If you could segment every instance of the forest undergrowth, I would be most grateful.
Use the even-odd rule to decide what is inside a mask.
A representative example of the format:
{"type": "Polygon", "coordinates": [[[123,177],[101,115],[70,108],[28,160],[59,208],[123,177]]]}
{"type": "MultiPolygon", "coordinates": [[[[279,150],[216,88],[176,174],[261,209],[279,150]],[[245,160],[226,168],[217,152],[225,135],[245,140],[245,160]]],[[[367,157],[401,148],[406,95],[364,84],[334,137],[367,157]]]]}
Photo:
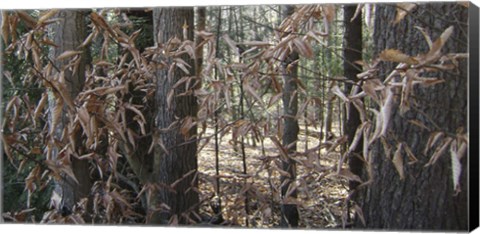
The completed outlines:
{"type": "MultiPolygon", "coordinates": [[[[247,137],[245,142],[248,170],[247,175],[242,174],[242,156],[235,148],[231,133],[225,133],[221,139],[219,146],[219,157],[220,197],[223,210],[223,218],[231,225],[245,226],[245,217],[244,200],[245,194],[248,190],[250,212],[249,219],[252,227],[264,228],[277,226],[280,219],[280,179],[281,168],[278,151],[273,142],[266,138],[262,147],[260,142],[253,141],[254,137],[247,137]],[[248,182],[244,184],[245,177],[248,182]]],[[[295,160],[298,160],[296,185],[299,193],[296,201],[300,215],[299,228],[331,228],[342,227],[342,220],[346,221],[347,215],[345,203],[348,193],[348,180],[336,176],[330,176],[337,166],[340,155],[338,151],[340,146],[335,151],[327,153],[328,149],[323,148],[318,151],[307,153],[311,146],[322,144],[319,140],[319,129],[310,126],[305,132],[305,126],[301,126],[298,143],[299,154],[295,160]]],[[[205,201],[216,200],[215,189],[217,183],[215,161],[215,145],[213,140],[203,140],[199,145],[205,147],[199,151],[198,159],[200,180],[199,189],[201,193],[201,200],[205,201]]],[[[202,202],[201,213],[214,214],[208,202],[202,202]]],[[[205,132],[207,136],[213,134],[213,129],[208,128],[205,132]]]]}

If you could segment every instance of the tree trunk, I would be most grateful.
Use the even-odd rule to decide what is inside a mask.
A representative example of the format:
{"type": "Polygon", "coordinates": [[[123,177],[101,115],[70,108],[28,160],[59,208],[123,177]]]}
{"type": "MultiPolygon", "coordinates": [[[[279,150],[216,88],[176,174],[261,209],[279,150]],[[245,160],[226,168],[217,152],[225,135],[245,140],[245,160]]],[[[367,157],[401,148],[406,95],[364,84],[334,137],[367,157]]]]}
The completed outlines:
{"type": "MultiPolygon", "coordinates": [[[[60,148],[54,147],[52,159],[63,161],[64,156],[70,158],[66,161],[70,161],[72,170],[78,182],[78,184],[68,176],[64,175],[61,180],[57,182],[55,190],[62,198],[60,209],[65,214],[69,214],[72,210],[73,206],[81,199],[89,196],[92,182],[89,172],[89,162],[86,160],[79,160],[73,155],[69,155],[65,154],[59,155],[60,148]]],[[[86,12],[79,10],[63,10],[56,14],[60,21],[52,25],[51,28],[54,35],[54,42],[57,46],[53,52],[54,59],[65,51],[76,50],[86,36],[86,22],[85,20],[86,12]]],[[[80,61],[75,73],[64,67],[69,63],[68,59],[62,60],[54,60],[57,68],[64,72],[65,83],[66,91],[72,100],[77,96],[84,86],[87,55],[88,54],[85,48],[83,53],[80,58],[80,61]]],[[[77,147],[73,150],[78,156],[82,154],[83,149],[79,146],[81,141],[81,132],[74,133],[73,130],[68,128],[69,119],[66,106],[64,105],[60,122],[54,127],[52,137],[54,141],[58,141],[63,146],[68,144],[68,135],[62,136],[64,129],[68,129],[66,134],[74,134],[74,138],[77,143],[77,147]]],[[[50,107],[52,112],[54,106],[62,104],[50,102],[50,107]]],[[[56,98],[56,102],[62,98],[56,98]]]]}
{"type": "MultiPolygon", "coordinates": [[[[150,208],[160,208],[162,203],[170,208],[153,212],[150,222],[157,223],[177,222],[184,224],[189,223],[190,213],[197,210],[199,199],[196,189],[198,187],[197,172],[197,152],[196,125],[182,135],[181,130],[182,123],[189,120],[195,121],[197,109],[196,99],[192,92],[187,92],[184,84],[174,88],[175,83],[185,76],[189,76],[180,69],[174,68],[169,80],[169,69],[157,71],[156,113],[156,128],[154,132],[154,138],[158,141],[154,150],[154,172],[152,182],[159,186],[150,208]],[[173,90],[174,94],[170,101],[168,93],[173,90]],[[178,182],[173,188],[169,188],[174,182],[178,182]]],[[[172,37],[193,41],[194,19],[194,8],[158,8],[153,11],[155,39],[157,43],[167,43],[172,37]],[[185,29],[188,38],[183,38],[185,29]]],[[[191,65],[190,74],[195,74],[194,67],[195,61],[185,54],[179,57],[191,65]]],[[[173,59],[169,58],[167,62],[172,65],[173,59]]],[[[191,83],[188,91],[192,91],[191,83]]]]}
{"type": "MultiPolygon", "coordinates": [[[[325,135],[324,133],[325,140],[330,140],[334,137],[333,134],[332,130],[333,114],[333,104],[334,98],[335,96],[329,92],[326,95],[326,109],[324,113],[325,113],[325,135]]],[[[323,51],[326,53],[324,57],[324,63],[327,67],[327,77],[331,77],[333,73],[330,64],[329,64],[332,59],[332,49],[330,48],[332,44],[332,38],[331,31],[328,36],[326,44],[326,49],[323,51]]],[[[333,81],[326,81],[328,89],[329,90],[332,86],[334,84],[333,81]]]]}
{"type": "MultiPolygon", "coordinates": [[[[409,122],[408,120],[418,120],[434,131],[443,131],[454,135],[461,128],[467,129],[467,61],[461,61],[458,69],[445,72],[436,72],[426,76],[443,78],[445,82],[429,88],[414,88],[415,102],[409,111],[400,116],[398,108],[394,108],[387,136],[395,135],[397,140],[410,146],[418,161],[413,164],[404,163],[405,178],[401,181],[389,156],[385,154],[381,143],[372,144],[372,183],[359,191],[357,201],[362,210],[367,228],[397,229],[460,230],[466,231],[468,227],[468,197],[466,157],[462,157],[461,192],[455,195],[453,187],[450,152],[444,153],[434,165],[424,167],[433,153],[423,154],[430,133],[409,122]]],[[[393,24],[396,13],[395,5],[376,5],[374,39],[376,47],[376,54],[387,48],[396,48],[409,55],[415,55],[428,52],[429,47],[420,31],[413,26],[423,27],[434,41],[449,25],[454,25],[454,31],[442,51],[446,53],[467,52],[467,8],[455,3],[436,3],[432,4],[419,4],[399,24],[393,24]]],[[[391,72],[396,64],[382,62],[379,73],[385,78],[386,72],[391,72]]],[[[356,227],[364,228],[358,218],[356,227]]],[[[403,154],[404,162],[409,160],[403,154]]],[[[389,142],[392,146],[397,142],[389,142]]]]}
{"type": "MultiPolygon", "coordinates": [[[[299,214],[296,204],[288,202],[289,199],[295,199],[298,193],[294,191],[287,197],[290,188],[294,183],[296,176],[296,168],[295,161],[291,158],[296,154],[297,148],[296,143],[298,139],[299,128],[298,121],[296,117],[298,108],[298,96],[296,92],[297,88],[298,70],[297,61],[299,57],[297,52],[291,51],[290,55],[283,61],[282,68],[282,73],[284,85],[283,88],[283,110],[284,125],[282,137],[282,143],[288,153],[289,158],[282,158],[282,170],[288,172],[289,176],[281,175],[281,195],[283,200],[281,206],[282,215],[281,216],[280,226],[285,227],[298,227],[299,214]]],[[[294,6],[288,6],[284,8],[284,19],[294,13],[294,6]]]]}
{"type": "MultiPolygon", "coordinates": [[[[348,80],[356,83],[358,79],[356,75],[362,71],[362,68],[354,62],[362,60],[362,19],[361,12],[352,22],[351,20],[354,16],[358,5],[344,5],[344,24],[345,28],[343,52],[344,54],[344,75],[348,80]]],[[[356,130],[361,123],[360,115],[357,109],[350,103],[346,103],[346,105],[349,110],[346,117],[344,126],[344,133],[347,137],[349,146],[352,143],[356,130]]],[[[348,163],[351,171],[355,174],[360,175],[363,162],[358,156],[362,153],[362,145],[361,141],[351,155],[348,155],[348,163]]],[[[352,91],[353,85],[349,83],[345,83],[345,93],[348,94],[352,91]]],[[[350,181],[350,189],[354,189],[359,183],[355,181],[350,181]]]]}

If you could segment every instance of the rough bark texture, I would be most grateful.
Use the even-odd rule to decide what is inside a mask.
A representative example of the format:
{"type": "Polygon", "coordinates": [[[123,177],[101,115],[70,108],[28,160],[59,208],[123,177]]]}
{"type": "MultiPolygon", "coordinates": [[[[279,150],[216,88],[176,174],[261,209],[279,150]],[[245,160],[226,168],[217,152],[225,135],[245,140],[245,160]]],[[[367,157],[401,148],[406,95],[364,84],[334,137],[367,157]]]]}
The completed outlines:
{"type": "MultiPolygon", "coordinates": [[[[347,79],[355,82],[359,79],[355,76],[363,70],[355,61],[362,61],[362,16],[360,13],[352,22],[351,20],[354,16],[356,11],[357,5],[344,5],[344,23],[345,27],[344,42],[344,75],[347,79]]],[[[348,116],[346,116],[344,128],[344,133],[348,138],[348,144],[351,144],[355,135],[356,130],[361,123],[359,111],[351,103],[347,103],[344,105],[349,105],[349,109],[348,116]]],[[[362,145],[361,141],[356,148],[348,157],[348,163],[351,171],[359,176],[364,162],[358,157],[362,152],[362,145]]],[[[351,92],[353,85],[349,83],[345,83],[345,93],[347,94],[351,92]]],[[[355,181],[350,181],[350,189],[354,189],[359,183],[355,181]]]]}
{"type": "MultiPolygon", "coordinates": [[[[197,210],[199,198],[196,189],[199,183],[196,176],[197,164],[196,150],[197,146],[196,137],[196,126],[190,129],[187,135],[181,134],[180,127],[185,118],[195,118],[197,110],[196,98],[190,93],[176,96],[186,92],[185,85],[181,85],[175,89],[171,103],[168,103],[168,95],[177,81],[185,76],[195,75],[194,66],[195,61],[184,54],[182,59],[192,65],[189,75],[177,68],[173,70],[172,80],[168,78],[168,70],[158,70],[157,76],[156,109],[157,107],[155,137],[159,142],[155,148],[154,163],[154,177],[152,181],[160,186],[155,198],[157,208],[162,203],[170,207],[170,211],[162,210],[154,213],[151,220],[152,223],[167,223],[175,214],[180,224],[188,222],[184,215],[188,215],[189,212],[197,210]],[[180,182],[171,191],[165,187],[180,179],[180,182]],[[164,144],[165,149],[158,144],[164,144]]],[[[194,26],[193,22],[194,12],[193,8],[163,8],[154,10],[153,15],[156,41],[160,43],[167,43],[169,39],[176,37],[183,40],[183,30],[186,25],[188,39],[193,41],[193,34],[194,26]]],[[[190,90],[193,84],[189,84],[190,90]]]]}
{"type": "MultiPolygon", "coordinates": [[[[283,62],[282,72],[284,85],[283,86],[283,111],[284,124],[282,140],[283,147],[285,147],[290,157],[294,157],[297,150],[297,144],[299,129],[298,121],[296,117],[298,109],[298,96],[295,91],[297,90],[298,66],[294,62],[300,58],[297,52],[292,52],[283,62]]],[[[287,198],[287,193],[290,187],[295,180],[296,176],[296,168],[295,161],[290,158],[282,158],[282,170],[288,172],[289,176],[281,175],[281,194],[284,201],[281,205],[281,210],[282,214],[281,218],[280,225],[284,227],[297,227],[298,225],[299,213],[296,205],[285,201],[289,199],[289,197],[295,199],[297,196],[297,191],[292,192],[287,198]]],[[[294,13],[294,6],[287,6],[284,10],[284,17],[287,17],[294,13]]]]}
{"type": "MultiPolygon", "coordinates": [[[[429,136],[428,132],[406,121],[412,119],[421,121],[432,129],[445,131],[454,134],[461,127],[467,128],[467,61],[462,61],[457,71],[429,74],[444,79],[444,83],[428,88],[415,89],[415,106],[402,117],[397,108],[393,111],[389,134],[395,134],[400,142],[404,142],[409,145],[419,161],[411,165],[405,163],[405,180],[400,180],[398,175],[390,159],[385,153],[380,143],[372,145],[373,175],[373,183],[360,191],[357,201],[362,208],[367,228],[398,229],[418,229],[437,230],[441,229],[456,230],[467,230],[468,221],[467,184],[467,157],[461,158],[462,168],[461,180],[462,192],[454,196],[450,158],[448,151],[433,165],[429,167],[424,167],[432,154],[423,155],[423,151],[429,136]],[[429,119],[430,117],[441,129],[436,129],[429,119]]],[[[385,48],[395,48],[411,55],[428,52],[428,46],[422,34],[414,26],[424,27],[434,41],[450,24],[455,26],[454,32],[444,48],[443,52],[467,52],[467,8],[455,3],[437,3],[433,4],[420,4],[401,22],[395,25],[391,22],[395,19],[396,10],[394,5],[376,5],[375,31],[374,36],[377,54],[385,48]]],[[[394,63],[383,63],[379,74],[385,79],[385,71],[392,71],[394,63]]],[[[357,227],[364,228],[361,223],[357,218],[357,227]]]]}
{"type": "MultiPolygon", "coordinates": [[[[197,31],[201,31],[205,30],[206,24],[206,7],[197,7],[196,12],[196,29],[197,31]]],[[[203,45],[202,47],[198,47],[196,50],[196,58],[197,56],[196,69],[197,77],[201,76],[203,60],[203,45]]],[[[202,40],[202,39],[199,35],[195,38],[197,46],[202,40]]]]}
{"type": "MultiPolygon", "coordinates": [[[[65,51],[76,50],[86,36],[86,32],[85,11],[75,10],[62,10],[57,15],[59,22],[50,26],[54,35],[54,42],[57,46],[53,52],[54,59],[65,51]]],[[[55,190],[62,198],[62,203],[60,208],[64,212],[70,212],[75,203],[81,199],[89,196],[90,190],[92,183],[89,171],[89,162],[86,160],[80,160],[71,155],[52,155],[59,160],[63,157],[69,157],[71,162],[71,166],[77,180],[78,184],[69,177],[65,176],[58,183],[55,190]]],[[[83,87],[85,79],[85,68],[88,55],[85,50],[80,59],[77,72],[73,73],[70,69],[64,69],[69,61],[68,59],[62,60],[55,60],[55,67],[65,72],[65,85],[72,100],[79,94],[83,87]]],[[[55,127],[54,138],[61,141],[62,134],[68,123],[66,107],[64,107],[62,119],[60,123],[55,127]]],[[[77,142],[81,142],[81,136],[78,132],[75,137],[77,142]]],[[[78,155],[83,151],[79,145],[75,150],[78,155]]],[[[58,154],[58,149],[53,152],[58,154]]],[[[67,144],[66,140],[61,144],[67,144]]],[[[74,133],[66,133],[69,134],[76,134],[74,133]]],[[[68,139],[68,137],[63,138],[68,139]]]]}

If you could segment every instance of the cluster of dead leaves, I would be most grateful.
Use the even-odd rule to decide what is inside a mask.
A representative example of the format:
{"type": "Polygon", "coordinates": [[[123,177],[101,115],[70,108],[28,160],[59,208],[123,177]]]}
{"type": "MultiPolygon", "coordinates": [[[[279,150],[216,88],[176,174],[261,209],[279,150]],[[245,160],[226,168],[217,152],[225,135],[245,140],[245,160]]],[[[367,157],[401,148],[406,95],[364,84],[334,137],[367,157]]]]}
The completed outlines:
{"type": "MultiPolygon", "coordinates": [[[[426,54],[409,56],[396,49],[385,50],[379,56],[379,60],[400,63],[383,82],[376,75],[377,62],[371,65],[364,64],[365,72],[360,74],[357,88],[347,95],[335,84],[330,91],[360,112],[362,122],[346,152],[340,156],[337,166],[326,169],[319,164],[319,153],[323,148],[327,154],[337,152],[339,146],[346,144],[346,138],[341,136],[328,142],[319,143],[300,153],[291,156],[280,142],[283,116],[273,112],[283,95],[282,78],[289,71],[282,68],[289,55],[295,52],[307,59],[314,58],[313,43],[323,44],[336,10],[330,5],[301,6],[280,25],[272,41],[258,41],[236,42],[227,35],[220,37],[240,59],[230,64],[216,57],[216,34],[204,31],[195,32],[202,39],[196,42],[183,38],[173,38],[166,42],[157,44],[140,53],[134,44],[141,30],[128,35],[118,27],[112,27],[102,14],[94,12],[90,14],[92,32],[87,36],[77,50],[66,51],[53,59],[68,61],[61,71],[55,71],[53,60],[41,54],[42,46],[56,47],[48,37],[45,26],[56,22],[56,10],[44,11],[37,20],[24,11],[3,12],[2,33],[9,53],[15,52],[20,58],[33,60],[32,76],[25,76],[24,84],[46,88],[39,101],[34,103],[25,96],[14,95],[7,104],[3,126],[7,130],[2,137],[6,154],[13,164],[17,155],[23,155],[24,161],[37,160],[38,166],[34,167],[26,179],[26,190],[31,194],[50,180],[67,176],[76,181],[69,162],[73,158],[92,161],[92,170],[100,176],[92,190],[96,195],[94,200],[95,214],[107,223],[117,223],[135,219],[137,215],[133,210],[133,204],[140,201],[117,186],[115,181],[123,175],[116,168],[120,157],[131,157],[140,146],[137,139],[150,134],[145,126],[152,120],[145,117],[148,100],[152,100],[156,91],[156,71],[165,70],[170,83],[175,72],[183,73],[183,78],[177,81],[167,95],[168,109],[175,97],[193,94],[198,98],[199,106],[198,116],[178,120],[169,127],[180,126],[179,131],[187,135],[191,129],[200,126],[197,138],[206,144],[213,136],[206,133],[220,107],[228,114],[235,111],[240,86],[247,103],[247,118],[230,120],[221,116],[218,122],[221,136],[232,133],[231,145],[238,143],[237,138],[251,134],[256,141],[270,140],[274,148],[275,156],[264,156],[265,162],[260,168],[266,170],[275,170],[278,175],[289,175],[279,165],[282,160],[292,159],[303,169],[318,173],[329,169],[331,176],[367,183],[343,167],[345,160],[363,139],[363,160],[371,163],[370,145],[381,140],[387,152],[393,153],[391,159],[401,179],[405,177],[404,170],[403,151],[412,164],[418,160],[407,144],[401,141],[392,147],[385,142],[396,101],[395,94],[400,93],[399,107],[401,115],[409,110],[415,85],[425,87],[444,82],[436,77],[422,77],[426,71],[452,69],[458,59],[465,58],[465,54],[442,54],[441,50],[454,29],[449,26],[435,42],[419,27],[431,49],[426,54]],[[85,71],[86,79],[84,87],[76,97],[71,97],[65,86],[65,69],[78,74],[79,57],[86,55],[80,51],[102,36],[103,43],[99,58],[91,71],[85,71]],[[189,69],[192,65],[180,57],[185,54],[195,60],[198,48],[205,48],[204,63],[201,74],[190,74],[189,69]],[[124,50],[117,61],[109,59],[108,50],[110,43],[118,43],[124,50]],[[132,89],[144,95],[143,104],[134,104],[127,97],[132,89]],[[25,34],[17,36],[16,27],[21,22],[29,28],[25,34]],[[36,131],[38,137],[33,148],[29,135],[36,131]],[[134,127],[128,122],[127,112],[133,113],[134,127]],[[249,47],[240,54],[237,48],[239,44],[249,47]],[[106,140],[108,144],[105,152],[98,153],[106,140]],[[97,67],[106,70],[106,74],[96,74],[97,67]],[[367,100],[375,103],[377,108],[367,105],[367,100]],[[54,150],[58,150],[59,157],[53,157],[54,150]],[[50,117],[50,124],[42,125],[50,117]],[[317,23],[323,21],[322,27],[317,23]]],[[[454,136],[441,132],[433,132],[424,153],[433,152],[429,165],[434,163],[449,147],[452,158],[452,177],[457,191],[461,168],[459,159],[465,154],[468,143],[467,134],[460,132],[454,136]]],[[[308,117],[309,107],[318,106],[318,97],[308,95],[301,80],[297,79],[299,89],[293,94],[305,96],[295,117],[298,121],[306,118],[311,124],[316,122],[308,117]]],[[[53,211],[45,215],[44,222],[69,222],[82,223],[80,208],[68,220],[53,211]]],[[[308,193],[306,178],[302,177],[288,189],[287,194],[302,190],[308,193]]],[[[155,145],[160,145],[164,151],[169,149],[156,138],[147,148],[151,153],[155,145]]],[[[277,195],[277,201],[302,205],[299,200],[280,201],[278,191],[270,191],[277,195]]],[[[242,193],[261,194],[252,189],[251,185],[241,189],[242,193]]],[[[273,211],[268,205],[259,205],[265,213],[273,211]]],[[[238,176],[247,179],[253,176],[248,173],[238,176]]],[[[149,186],[143,183],[143,189],[138,194],[149,186]]]]}

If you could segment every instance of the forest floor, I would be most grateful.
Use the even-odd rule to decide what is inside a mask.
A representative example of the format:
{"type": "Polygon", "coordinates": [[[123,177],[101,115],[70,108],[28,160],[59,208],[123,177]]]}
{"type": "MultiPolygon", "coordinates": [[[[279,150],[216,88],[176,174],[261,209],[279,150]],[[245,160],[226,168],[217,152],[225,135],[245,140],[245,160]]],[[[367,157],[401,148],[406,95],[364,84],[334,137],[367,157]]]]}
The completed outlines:
{"type": "MultiPolygon", "coordinates": [[[[219,177],[216,176],[215,146],[213,137],[208,141],[200,142],[200,146],[204,145],[199,154],[199,186],[203,201],[201,211],[213,216],[213,212],[209,204],[216,201],[215,190],[218,177],[220,182],[219,197],[221,201],[223,218],[234,225],[246,226],[246,218],[245,200],[248,204],[249,227],[265,228],[278,226],[280,218],[280,185],[281,164],[279,151],[268,137],[264,137],[263,148],[261,142],[253,142],[250,136],[244,138],[247,170],[246,176],[243,172],[243,158],[239,143],[236,151],[232,139],[232,133],[227,133],[220,138],[218,158],[219,164],[219,177]]],[[[297,151],[301,153],[296,156],[297,179],[295,184],[298,194],[298,198],[288,202],[297,204],[300,216],[299,228],[340,228],[347,215],[345,201],[348,194],[348,180],[329,175],[335,170],[340,156],[338,152],[331,152],[327,154],[326,149],[308,150],[320,144],[318,134],[313,128],[309,128],[308,135],[302,127],[297,144],[297,151]]],[[[213,135],[213,129],[207,129],[205,135],[213,135]]]]}

